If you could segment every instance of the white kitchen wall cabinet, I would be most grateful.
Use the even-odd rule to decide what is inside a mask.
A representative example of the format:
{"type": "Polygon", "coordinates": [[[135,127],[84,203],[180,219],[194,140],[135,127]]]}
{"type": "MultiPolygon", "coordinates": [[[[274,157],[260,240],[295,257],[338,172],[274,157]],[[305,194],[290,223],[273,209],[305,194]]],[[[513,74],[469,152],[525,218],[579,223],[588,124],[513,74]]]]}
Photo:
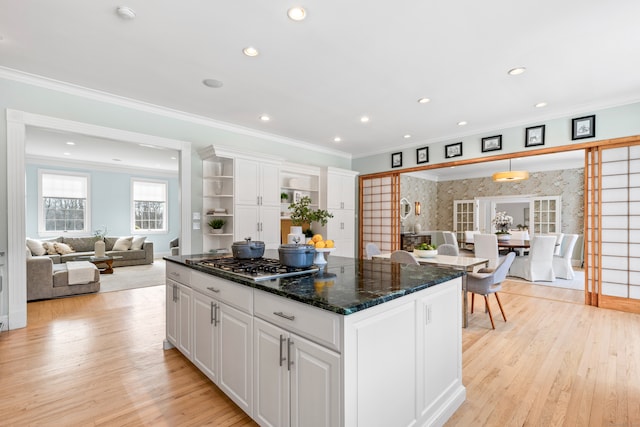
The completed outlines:
{"type": "Polygon", "coordinates": [[[323,231],[325,239],[330,239],[335,241],[335,249],[331,254],[335,256],[355,257],[355,230],[356,224],[355,220],[356,180],[357,172],[329,167],[323,170],[322,179],[326,184],[323,188],[325,207],[334,217],[329,220],[326,227],[323,231]]]}
{"type": "Polygon", "coordinates": [[[317,210],[320,206],[320,168],[307,165],[289,164],[283,164],[280,168],[280,194],[287,194],[287,199],[281,199],[281,219],[289,219],[289,213],[288,206],[306,196],[311,199],[310,207],[317,210]]]}
{"type": "Polygon", "coordinates": [[[264,241],[266,249],[276,249],[280,243],[280,201],[279,168],[277,163],[236,158],[236,203],[235,239],[240,240],[250,237],[254,240],[264,241]]]}

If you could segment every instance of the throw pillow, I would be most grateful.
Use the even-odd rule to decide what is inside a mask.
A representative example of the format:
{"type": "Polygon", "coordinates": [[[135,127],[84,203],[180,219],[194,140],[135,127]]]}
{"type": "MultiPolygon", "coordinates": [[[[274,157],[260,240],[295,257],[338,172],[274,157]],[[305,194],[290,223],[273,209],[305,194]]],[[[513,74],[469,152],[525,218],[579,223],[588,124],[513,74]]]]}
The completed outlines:
{"type": "Polygon", "coordinates": [[[29,249],[34,256],[41,256],[46,255],[47,251],[44,247],[42,242],[38,240],[27,238],[26,244],[29,249]]]}
{"type": "Polygon", "coordinates": [[[146,236],[138,236],[133,238],[130,250],[141,250],[144,242],[145,242],[146,238],[146,236]]]}
{"type": "Polygon", "coordinates": [[[60,255],[64,255],[75,252],[73,248],[69,245],[64,243],[55,242],[54,245],[56,252],[60,254],[60,255]]]}
{"type": "Polygon", "coordinates": [[[48,255],[56,255],[59,253],[56,251],[55,244],[57,242],[43,242],[43,247],[45,248],[47,256],[48,255]]]}
{"type": "Polygon", "coordinates": [[[131,237],[122,237],[117,240],[113,247],[113,251],[126,251],[130,249],[132,244],[133,239],[132,235],[131,237]]]}

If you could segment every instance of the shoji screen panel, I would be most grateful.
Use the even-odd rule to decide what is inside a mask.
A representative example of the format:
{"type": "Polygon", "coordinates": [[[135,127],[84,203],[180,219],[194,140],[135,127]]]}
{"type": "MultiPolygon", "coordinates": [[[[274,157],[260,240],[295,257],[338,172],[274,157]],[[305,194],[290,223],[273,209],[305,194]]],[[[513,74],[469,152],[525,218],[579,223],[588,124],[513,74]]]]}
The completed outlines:
{"type": "Polygon", "coordinates": [[[367,243],[376,243],[383,253],[395,250],[399,247],[400,226],[399,217],[399,174],[370,177],[360,177],[360,187],[361,201],[360,210],[361,214],[359,239],[360,257],[364,257],[364,248],[367,243]]]}
{"type": "Polygon", "coordinates": [[[640,312],[640,146],[626,146],[615,148],[604,148],[600,150],[600,217],[598,239],[600,243],[600,285],[599,306],[604,307],[640,312]]]}

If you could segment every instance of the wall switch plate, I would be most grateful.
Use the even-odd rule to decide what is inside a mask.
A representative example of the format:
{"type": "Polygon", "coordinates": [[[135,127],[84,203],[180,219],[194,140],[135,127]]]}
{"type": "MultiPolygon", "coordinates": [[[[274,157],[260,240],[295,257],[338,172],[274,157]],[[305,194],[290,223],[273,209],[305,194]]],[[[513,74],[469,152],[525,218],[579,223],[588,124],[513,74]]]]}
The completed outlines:
{"type": "Polygon", "coordinates": [[[201,219],[201,215],[200,212],[193,212],[192,215],[192,220],[199,220],[201,219]]]}
{"type": "Polygon", "coordinates": [[[194,221],[192,227],[194,230],[198,230],[202,227],[201,226],[199,221],[194,221]]]}

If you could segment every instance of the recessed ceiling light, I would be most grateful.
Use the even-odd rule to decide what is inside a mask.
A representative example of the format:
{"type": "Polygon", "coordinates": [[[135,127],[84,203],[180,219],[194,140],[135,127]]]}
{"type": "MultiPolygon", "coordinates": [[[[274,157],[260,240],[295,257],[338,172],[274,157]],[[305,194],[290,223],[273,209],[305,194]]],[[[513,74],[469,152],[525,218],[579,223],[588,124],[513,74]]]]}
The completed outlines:
{"type": "Polygon", "coordinates": [[[257,49],[253,47],[250,46],[243,49],[243,53],[247,56],[252,57],[258,56],[259,53],[257,49]]]}
{"type": "Polygon", "coordinates": [[[67,140],[66,145],[70,145],[71,146],[75,145],[75,142],[69,141],[68,142],[67,140]]]}
{"type": "Polygon", "coordinates": [[[535,104],[536,109],[537,108],[541,108],[547,106],[547,102],[538,102],[540,103],[535,104]]]}
{"type": "Polygon", "coordinates": [[[525,67],[517,67],[509,70],[508,73],[510,75],[519,75],[524,73],[526,69],[525,67]]]}
{"type": "Polygon", "coordinates": [[[467,122],[465,121],[460,121],[456,124],[459,126],[463,126],[467,125],[467,122]]]}
{"type": "Polygon", "coordinates": [[[116,162],[120,162],[123,160],[116,158],[111,159],[116,162]]]}
{"type": "Polygon", "coordinates": [[[69,152],[64,152],[63,154],[66,156],[70,156],[72,154],[69,152]]]}
{"type": "Polygon", "coordinates": [[[265,122],[270,121],[270,117],[268,115],[264,114],[259,117],[260,120],[265,122]]]}
{"type": "Polygon", "coordinates": [[[341,137],[337,136],[332,140],[337,143],[342,141],[341,137]]]}
{"type": "Polygon", "coordinates": [[[430,100],[429,98],[419,98],[417,102],[423,104],[425,104],[431,101],[430,100]]]}
{"type": "Polygon", "coordinates": [[[306,17],[306,12],[304,8],[300,7],[293,7],[288,10],[287,14],[290,19],[296,21],[301,21],[305,19],[306,17]]]}
{"type": "Polygon", "coordinates": [[[406,134],[402,137],[406,139],[412,138],[411,137],[411,135],[410,134],[406,134]]]}
{"type": "Polygon", "coordinates": [[[220,88],[223,86],[223,82],[215,79],[206,79],[202,82],[205,86],[209,87],[214,88],[220,88]]]}
{"type": "Polygon", "coordinates": [[[365,116],[362,116],[360,119],[360,120],[362,123],[366,123],[370,121],[369,117],[365,116]]]}
{"type": "Polygon", "coordinates": [[[135,18],[136,14],[134,10],[128,7],[124,6],[119,6],[116,10],[117,15],[122,18],[125,19],[130,20],[135,18]]]}

